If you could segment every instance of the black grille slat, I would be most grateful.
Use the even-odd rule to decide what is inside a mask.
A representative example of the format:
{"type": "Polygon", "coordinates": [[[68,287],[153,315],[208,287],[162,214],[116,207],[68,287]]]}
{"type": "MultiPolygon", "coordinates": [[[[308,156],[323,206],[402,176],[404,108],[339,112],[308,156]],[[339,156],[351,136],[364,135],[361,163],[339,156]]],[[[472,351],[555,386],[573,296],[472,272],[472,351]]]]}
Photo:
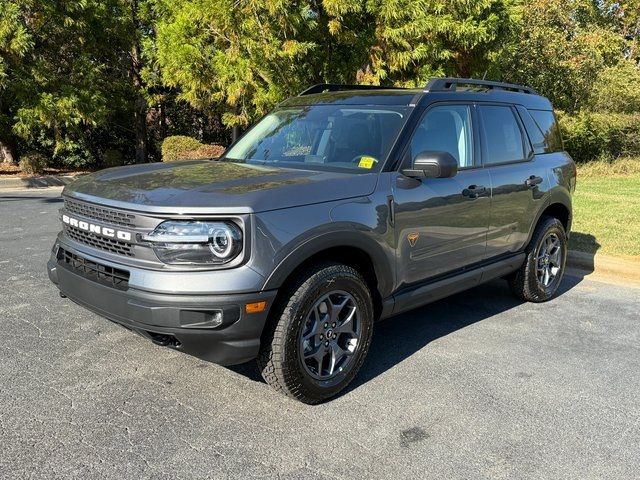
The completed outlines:
{"type": "Polygon", "coordinates": [[[135,227],[135,215],[94,205],[87,203],[83,203],[64,198],[64,207],[68,212],[97,220],[106,223],[116,225],[131,227],[135,227]]]}
{"type": "Polygon", "coordinates": [[[64,225],[64,230],[66,235],[73,240],[90,246],[96,248],[116,254],[132,257],[134,256],[133,248],[132,244],[120,240],[103,237],[98,236],[75,227],[68,225],[64,225]]]}
{"type": "Polygon", "coordinates": [[[58,263],[70,269],[84,277],[104,285],[120,290],[127,290],[130,276],[128,271],[94,262],[64,249],[60,247],[57,253],[58,263]]]}

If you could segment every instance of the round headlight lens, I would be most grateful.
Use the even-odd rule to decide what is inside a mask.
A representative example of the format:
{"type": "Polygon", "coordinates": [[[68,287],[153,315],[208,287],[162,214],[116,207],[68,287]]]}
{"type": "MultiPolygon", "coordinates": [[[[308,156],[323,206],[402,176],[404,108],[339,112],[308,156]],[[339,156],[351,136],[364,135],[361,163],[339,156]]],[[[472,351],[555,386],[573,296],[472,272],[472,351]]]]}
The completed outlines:
{"type": "Polygon", "coordinates": [[[242,250],[242,231],[233,221],[179,221],[169,220],[158,225],[154,231],[147,235],[142,236],[143,240],[150,243],[159,259],[164,263],[173,264],[185,264],[204,265],[228,263],[239,255],[242,250]]]}
{"type": "Polygon", "coordinates": [[[228,229],[218,229],[213,232],[211,239],[212,242],[211,249],[214,255],[219,258],[224,258],[228,257],[233,247],[233,240],[231,231],[228,229]]]}

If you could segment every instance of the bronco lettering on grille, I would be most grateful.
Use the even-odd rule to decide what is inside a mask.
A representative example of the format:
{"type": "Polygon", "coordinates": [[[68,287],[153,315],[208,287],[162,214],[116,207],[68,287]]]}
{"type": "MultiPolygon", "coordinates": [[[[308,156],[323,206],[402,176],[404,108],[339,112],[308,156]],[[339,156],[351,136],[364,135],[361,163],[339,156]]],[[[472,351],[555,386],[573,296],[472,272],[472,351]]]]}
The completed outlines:
{"type": "Polygon", "coordinates": [[[130,232],[118,230],[91,223],[71,217],[63,213],[62,218],[62,222],[78,229],[93,233],[109,238],[116,238],[123,241],[131,241],[132,235],[130,232]]]}

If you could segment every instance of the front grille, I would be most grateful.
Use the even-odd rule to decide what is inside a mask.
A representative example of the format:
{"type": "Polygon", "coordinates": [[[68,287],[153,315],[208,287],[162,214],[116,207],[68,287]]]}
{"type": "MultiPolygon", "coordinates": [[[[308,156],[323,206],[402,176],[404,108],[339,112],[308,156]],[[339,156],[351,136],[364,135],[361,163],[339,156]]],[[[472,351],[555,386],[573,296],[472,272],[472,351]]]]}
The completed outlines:
{"type": "Polygon", "coordinates": [[[130,275],[126,270],[119,269],[94,262],[59,247],[57,254],[57,259],[59,264],[67,268],[88,279],[119,290],[126,290],[128,287],[128,283],[130,275]]]}
{"type": "Polygon", "coordinates": [[[135,226],[135,215],[119,211],[97,206],[92,204],[76,201],[65,198],[64,203],[64,207],[68,212],[101,221],[105,223],[110,224],[131,227],[135,226]]]}
{"type": "Polygon", "coordinates": [[[64,225],[64,230],[66,235],[73,240],[90,246],[96,248],[116,254],[132,257],[134,256],[133,248],[132,244],[120,240],[97,236],[93,234],[69,225],[64,225]]]}

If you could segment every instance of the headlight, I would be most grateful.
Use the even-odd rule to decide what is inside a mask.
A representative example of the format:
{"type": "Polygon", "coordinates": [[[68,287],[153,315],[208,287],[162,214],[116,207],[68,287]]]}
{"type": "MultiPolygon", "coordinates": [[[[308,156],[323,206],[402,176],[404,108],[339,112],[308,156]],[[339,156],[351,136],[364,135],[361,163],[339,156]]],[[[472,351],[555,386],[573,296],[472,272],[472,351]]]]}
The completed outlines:
{"type": "Polygon", "coordinates": [[[220,221],[176,221],[170,220],[159,224],[151,234],[141,236],[143,241],[150,242],[156,254],[161,261],[168,264],[187,264],[206,265],[225,264],[237,257],[242,250],[242,233],[240,229],[235,223],[220,221]]]}

